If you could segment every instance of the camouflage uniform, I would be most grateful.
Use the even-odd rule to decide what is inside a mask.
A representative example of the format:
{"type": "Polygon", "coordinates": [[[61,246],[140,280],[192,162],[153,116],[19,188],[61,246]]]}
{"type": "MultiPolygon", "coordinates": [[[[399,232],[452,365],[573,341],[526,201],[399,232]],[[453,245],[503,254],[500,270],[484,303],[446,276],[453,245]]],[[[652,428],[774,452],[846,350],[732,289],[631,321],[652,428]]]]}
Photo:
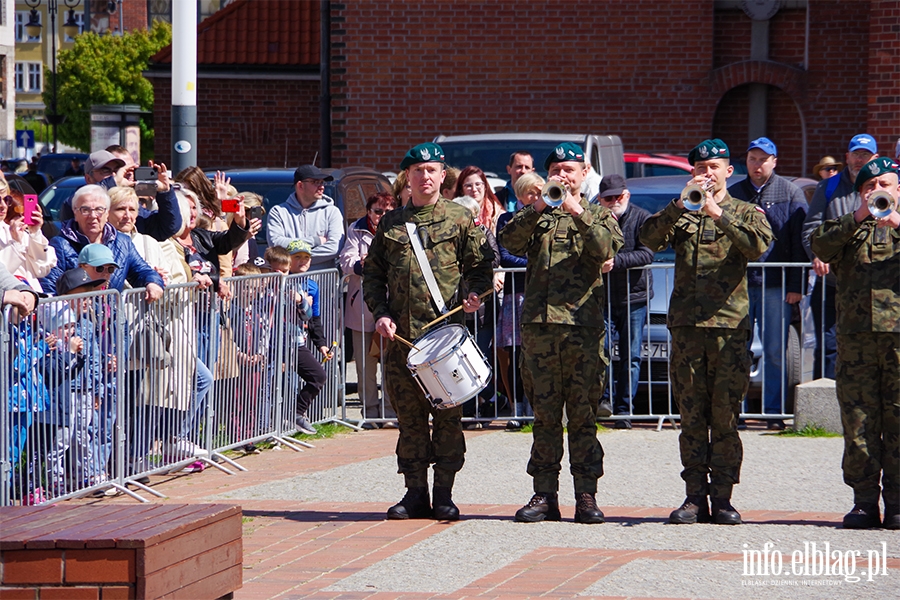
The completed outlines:
{"type": "Polygon", "coordinates": [[[702,211],[690,212],[679,208],[674,201],[646,221],[641,229],[640,240],[657,253],[671,244],[676,254],[674,285],[669,307],[668,324],[672,339],[670,371],[674,397],[681,414],[680,452],[687,495],[729,499],[733,485],[739,482],[742,448],[737,429],[739,407],[749,385],[750,359],[747,343],[749,336],[749,303],[746,270],[748,262],[762,256],[774,236],[763,210],[752,204],[734,199],[727,193],[719,205],[723,212],[718,223],[702,211]]]}
{"type": "Polygon", "coordinates": [[[526,396],[531,400],[535,416],[531,457],[527,467],[536,493],[557,493],[563,448],[562,410],[567,413],[570,468],[575,484],[575,492],[596,493],[597,480],[603,473],[603,452],[596,435],[596,410],[605,369],[603,337],[605,329],[604,313],[605,297],[600,266],[623,246],[623,237],[614,217],[606,208],[590,204],[582,197],[583,214],[574,217],[561,208],[548,209],[539,214],[531,205],[519,211],[499,234],[499,242],[512,254],[528,256],[522,323],[522,370],[526,396]]]}
{"type": "MultiPolygon", "coordinates": [[[[439,316],[411,247],[405,225],[408,221],[417,224],[426,254],[444,300],[449,305],[454,300],[463,278],[469,290],[479,294],[491,288],[493,253],[466,208],[440,199],[435,205],[417,208],[411,204],[386,214],[381,220],[365,261],[363,285],[364,298],[375,320],[387,316],[395,321],[398,335],[412,341],[424,333],[423,326],[439,316]]],[[[463,466],[465,445],[461,424],[461,407],[435,410],[427,400],[407,367],[408,348],[396,341],[387,343],[383,363],[387,390],[398,416],[400,431],[397,447],[399,473],[404,474],[407,487],[427,487],[427,466],[435,464],[435,486],[452,487],[455,474],[463,466]],[[429,414],[433,417],[433,435],[429,435],[429,414]]],[[[461,311],[445,322],[464,323],[461,311]]]]}
{"type": "Polygon", "coordinates": [[[887,227],[876,227],[876,222],[870,218],[858,224],[851,213],[821,224],[811,236],[812,251],[822,260],[828,262],[837,280],[837,338],[838,352],[836,374],[837,395],[841,408],[845,447],[842,464],[845,483],[853,488],[856,503],[878,503],[880,480],[885,504],[897,506],[900,502],[900,332],[900,231],[887,227]]]}

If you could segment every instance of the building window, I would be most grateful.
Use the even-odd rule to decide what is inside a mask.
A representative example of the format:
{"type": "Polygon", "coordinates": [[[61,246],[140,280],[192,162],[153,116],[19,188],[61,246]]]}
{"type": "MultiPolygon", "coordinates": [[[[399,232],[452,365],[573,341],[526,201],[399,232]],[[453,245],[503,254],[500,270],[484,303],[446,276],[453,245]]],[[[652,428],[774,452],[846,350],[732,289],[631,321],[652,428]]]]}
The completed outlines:
{"type": "Polygon", "coordinates": [[[34,92],[42,92],[42,63],[28,63],[28,77],[29,91],[34,92]]]}
{"type": "MultiPolygon", "coordinates": [[[[84,32],[84,12],[75,12],[74,17],[75,22],[78,24],[78,33],[80,34],[84,32]]],[[[74,42],[74,38],[64,34],[64,42],[74,42]]],[[[68,18],[68,13],[69,12],[65,11],[64,16],[62,22],[64,24],[68,18]]],[[[62,23],[59,27],[62,28],[62,23]]]]}
{"type": "Polygon", "coordinates": [[[21,92],[25,90],[24,63],[17,62],[15,65],[15,88],[17,92],[21,92]]]}
{"type": "MultiPolygon", "coordinates": [[[[15,17],[15,38],[16,42],[25,43],[36,43],[41,42],[41,36],[33,37],[28,36],[26,32],[26,26],[30,18],[30,11],[17,11],[15,17]]],[[[42,13],[38,10],[38,22],[43,25],[42,21],[43,17],[42,13]]]]}
{"type": "Polygon", "coordinates": [[[155,21],[161,21],[171,23],[172,19],[171,10],[172,12],[171,0],[148,0],[148,22],[151,27],[155,21]]]}
{"type": "Polygon", "coordinates": [[[17,92],[38,93],[42,91],[42,64],[35,62],[17,62],[15,65],[15,86],[17,92]]]}

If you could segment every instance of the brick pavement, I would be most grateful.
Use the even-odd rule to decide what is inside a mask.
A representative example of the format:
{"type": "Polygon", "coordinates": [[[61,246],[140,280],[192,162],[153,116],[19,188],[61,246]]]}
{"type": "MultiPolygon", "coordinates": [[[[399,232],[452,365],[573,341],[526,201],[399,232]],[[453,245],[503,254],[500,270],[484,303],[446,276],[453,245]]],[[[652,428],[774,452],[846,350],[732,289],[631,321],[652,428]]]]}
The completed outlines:
{"type": "MultiPolygon", "coordinates": [[[[496,567],[480,565],[474,572],[485,572],[458,586],[442,581],[442,555],[433,556],[433,565],[424,568],[435,579],[431,582],[404,583],[405,563],[424,544],[436,544],[456,531],[466,535],[479,525],[506,526],[519,505],[460,505],[464,520],[453,524],[422,520],[392,523],[383,519],[387,504],[366,502],[308,502],[284,500],[240,500],[244,513],[244,587],[235,594],[236,599],[285,598],[526,598],[540,596],[549,598],[596,597],[602,582],[626,568],[646,573],[649,564],[662,570],[698,564],[726,565],[727,572],[740,576],[743,557],[737,544],[734,552],[646,549],[636,542],[634,547],[587,548],[558,543],[559,536],[590,530],[590,526],[563,523],[527,525],[509,524],[518,533],[548,532],[546,546],[539,542],[516,555],[496,556],[496,567]],[[394,575],[399,582],[394,588],[383,583],[394,575]],[[370,575],[373,583],[363,582],[370,575]]],[[[314,441],[316,447],[299,453],[286,449],[239,457],[238,461],[249,470],[230,476],[210,467],[201,473],[154,477],[153,487],[169,497],[155,502],[208,502],[210,496],[262,484],[277,486],[282,479],[393,455],[397,431],[382,430],[340,435],[314,441]]],[[[805,525],[833,531],[843,515],[834,513],[743,510],[746,532],[755,524],[764,526],[805,525]]],[[[609,523],[594,528],[620,528],[623,533],[639,527],[663,527],[670,508],[602,506],[609,523]]],[[[887,558],[891,582],[897,581],[900,558],[887,558]]],[[[121,496],[101,502],[134,502],[121,496]]],[[[754,597],[738,588],[732,597],[754,597]]],[[[469,439],[490,431],[466,431],[469,439]]],[[[423,567],[414,565],[413,578],[423,567]]],[[[571,511],[564,511],[564,519],[571,519],[571,511]]],[[[680,597],[693,597],[697,594],[676,594],[680,597]]],[[[662,597],[658,592],[644,597],[662,597]]]]}

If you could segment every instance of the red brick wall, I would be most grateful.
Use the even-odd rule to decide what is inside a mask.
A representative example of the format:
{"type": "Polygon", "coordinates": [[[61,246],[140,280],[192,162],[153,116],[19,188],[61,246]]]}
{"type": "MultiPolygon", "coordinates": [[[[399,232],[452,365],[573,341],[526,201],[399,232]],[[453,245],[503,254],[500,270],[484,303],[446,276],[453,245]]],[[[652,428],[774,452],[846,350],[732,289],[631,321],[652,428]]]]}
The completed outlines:
{"type": "MultiPolygon", "coordinates": [[[[198,113],[197,148],[199,165],[204,168],[251,167],[293,167],[303,163],[310,163],[319,149],[319,83],[315,81],[217,79],[199,78],[197,99],[198,113]]],[[[154,78],[155,160],[171,166],[171,80],[167,78],[154,78]]]]}
{"type": "MultiPolygon", "coordinates": [[[[739,87],[754,80],[734,81],[732,92],[711,93],[711,70],[749,59],[751,20],[740,10],[715,11],[713,2],[637,0],[626,4],[599,1],[568,12],[557,2],[536,0],[517,4],[490,0],[446,2],[426,5],[408,0],[358,0],[332,4],[334,166],[358,164],[393,170],[408,146],[444,134],[498,131],[577,131],[621,135],[627,150],[685,153],[702,138],[717,134],[733,146],[746,148],[747,106],[739,87]]],[[[849,138],[870,126],[864,86],[877,59],[881,86],[897,85],[897,17],[893,28],[873,29],[882,48],[892,48],[891,60],[869,53],[869,2],[852,0],[818,0],[809,3],[810,35],[806,40],[806,9],[783,9],[770,21],[770,59],[802,69],[808,42],[809,69],[800,73],[790,94],[770,87],[768,133],[780,146],[779,173],[799,176],[823,154],[843,155],[849,138]],[[805,166],[802,145],[804,125],[807,141],[805,166]]],[[[898,2],[872,0],[885,22],[898,2]]]]}

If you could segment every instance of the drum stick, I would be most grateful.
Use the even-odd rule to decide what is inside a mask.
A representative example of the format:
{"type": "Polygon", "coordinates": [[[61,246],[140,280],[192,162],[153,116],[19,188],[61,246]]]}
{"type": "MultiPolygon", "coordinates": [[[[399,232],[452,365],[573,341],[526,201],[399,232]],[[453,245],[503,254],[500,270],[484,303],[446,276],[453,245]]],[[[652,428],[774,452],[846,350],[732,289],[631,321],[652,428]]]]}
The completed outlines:
{"type": "Polygon", "coordinates": [[[417,351],[419,351],[419,349],[413,344],[407,340],[400,336],[396,334],[394,334],[394,339],[398,340],[399,341],[413,349],[417,351]]]}
{"type": "MultiPolygon", "coordinates": [[[[460,305],[437,318],[423,327],[423,330],[430,328],[433,325],[439,322],[457,312],[463,308],[463,304],[460,305]]],[[[487,297],[494,293],[494,289],[492,288],[478,296],[479,299],[482,300],[487,297]]]]}

